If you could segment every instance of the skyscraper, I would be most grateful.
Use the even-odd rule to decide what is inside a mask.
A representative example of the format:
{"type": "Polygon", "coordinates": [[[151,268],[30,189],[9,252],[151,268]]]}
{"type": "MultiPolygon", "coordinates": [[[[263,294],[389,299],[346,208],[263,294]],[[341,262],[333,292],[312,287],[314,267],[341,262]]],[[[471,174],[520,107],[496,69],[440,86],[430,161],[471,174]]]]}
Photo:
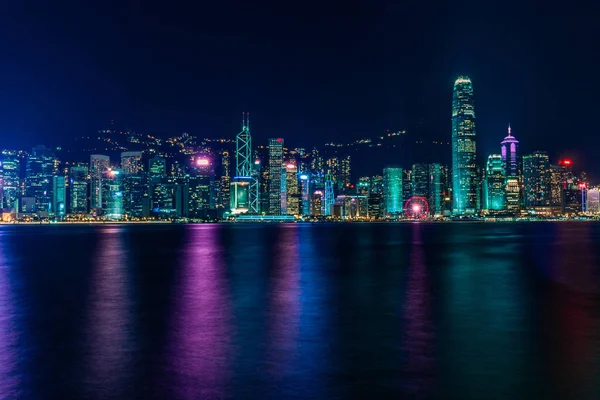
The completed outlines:
{"type": "Polygon", "coordinates": [[[237,213],[242,212],[248,212],[252,214],[258,214],[260,209],[259,172],[255,165],[252,149],[252,143],[249,124],[249,113],[243,113],[242,128],[236,137],[236,173],[233,180],[230,195],[238,194],[244,198],[240,201],[236,198],[231,198],[232,212],[237,213]],[[247,208],[239,206],[238,203],[245,203],[247,208]]]}
{"type": "Polygon", "coordinates": [[[189,216],[198,218],[203,217],[208,217],[208,211],[215,208],[214,195],[214,170],[211,164],[211,160],[207,157],[203,156],[198,156],[195,160],[195,165],[189,178],[188,201],[188,210],[189,216]]]}
{"type": "Polygon", "coordinates": [[[513,136],[511,134],[511,128],[509,124],[508,129],[508,134],[501,143],[501,154],[506,176],[509,177],[515,177],[519,176],[518,144],[519,144],[518,140],[513,136]]]}
{"type": "Polygon", "coordinates": [[[20,161],[16,152],[4,150],[2,153],[2,168],[1,168],[3,177],[2,192],[2,208],[11,209],[16,209],[18,205],[18,200],[20,196],[20,161]]]}
{"type": "Polygon", "coordinates": [[[434,216],[441,216],[443,213],[443,201],[445,190],[444,167],[440,164],[435,163],[428,166],[429,176],[429,186],[428,190],[429,196],[428,200],[430,213],[434,216]]]}
{"type": "Polygon", "coordinates": [[[66,213],[66,192],[65,177],[63,176],[54,175],[52,178],[52,187],[53,185],[52,193],[53,197],[52,204],[52,211],[56,217],[62,218],[66,213]]]}
{"type": "Polygon", "coordinates": [[[383,203],[385,215],[397,214],[403,212],[403,192],[402,188],[403,172],[402,168],[396,168],[388,167],[383,169],[383,203]]]}
{"type": "Polygon", "coordinates": [[[412,174],[411,178],[412,182],[412,196],[422,196],[428,199],[429,195],[429,169],[427,164],[418,163],[412,166],[412,174]]]}
{"type": "Polygon", "coordinates": [[[548,156],[545,152],[537,151],[530,155],[524,155],[523,160],[524,200],[525,207],[531,207],[550,206],[550,165],[548,156]]]}
{"type": "Polygon", "coordinates": [[[294,215],[301,214],[300,205],[300,195],[298,181],[298,169],[296,164],[290,162],[286,164],[286,208],[286,213],[290,215],[294,215]]]}
{"type": "Polygon", "coordinates": [[[504,166],[501,155],[497,154],[493,154],[488,157],[483,184],[483,209],[491,211],[499,211],[505,209],[505,200],[506,194],[504,166]]]}
{"type": "Polygon", "coordinates": [[[478,191],[477,182],[476,155],[476,133],[473,86],[469,76],[459,76],[454,83],[452,110],[452,160],[453,182],[453,213],[458,214],[470,214],[476,212],[478,191]]]}
{"type": "Polygon", "coordinates": [[[105,206],[103,197],[105,191],[103,187],[103,181],[105,178],[105,174],[108,170],[110,166],[110,160],[109,156],[104,155],[92,154],[90,157],[90,208],[97,210],[101,209],[105,206]]]}
{"type": "Polygon", "coordinates": [[[26,182],[26,195],[35,199],[35,203],[36,211],[41,212],[49,212],[53,211],[52,204],[52,186],[53,182],[52,177],[57,171],[54,154],[51,150],[42,145],[33,148],[31,156],[27,159],[26,182]]]}
{"type": "Polygon", "coordinates": [[[269,202],[269,215],[281,215],[282,211],[281,206],[282,169],[283,167],[283,138],[271,138],[269,141],[269,182],[268,186],[269,202]]]}
{"type": "Polygon", "coordinates": [[[77,165],[70,168],[70,182],[69,186],[70,194],[70,213],[75,214],[85,214],[88,210],[88,202],[87,198],[88,194],[88,169],[86,165],[77,165]]]}
{"type": "Polygon", "coordinates": [[[221,174],[219,182],[220,186],[218,190],[219,190],[218,201],[217,207],[220,207],[226,211],[230,208],[230,187],[231,183],[230,174],[230,155],[228,151],[223,151],[221,154],[221,174]]]}
{"type": "Polygon", "coordinates": [[[122,172],[126,175],[133,174],[137,174],[143,170],[142,159],[142,151],[131,151],[127,152],[121,152],[121,168],[122,172]]]}
{"type": "Polygon", "coordinates": [[[123,203],[122,180],[122,171],[115,169],[104,171],[107,190],[106,193],[108,197],[104,200],[106,204],[106,218],[112,220],[120,220],[123,216],[123,203]]]}

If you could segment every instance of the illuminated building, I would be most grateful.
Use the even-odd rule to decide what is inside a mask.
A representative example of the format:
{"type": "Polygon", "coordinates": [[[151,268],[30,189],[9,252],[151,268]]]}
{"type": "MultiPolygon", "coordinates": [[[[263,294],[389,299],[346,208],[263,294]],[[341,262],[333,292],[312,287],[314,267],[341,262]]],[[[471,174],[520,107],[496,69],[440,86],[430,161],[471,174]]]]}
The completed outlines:
{"type": "Polygon", "coordinates": [[[412,172],[411,177],[412,183],[411,187],[412,191],[412,196],[421,196],[427,198],[429,197],[429,169],[427,164],[423,164],[419,163],[412,166],[412,172]]]}
{"type": "Polygon", "coordinates": [[[506,196],[505,173],[503,160],[501,155],[497,154],[493,154],[488,157],[483,184],[483,209],[490,211],[500,211],[506,208],[505,202],[506,196]]]}
{"type": "Polygon", "coordinates": [[[530,155],[523,156],[523,171],[524,193],[524,205],[528,207],[550,206],[550,168],[549,157],[545,152],[537,151],[530,155]]]}
{"type": "Polygon", "coordinates": [[[300,195],[298,181],[298,169],[296,165],[292,163],[287,163],[285,168],[286,178],[286,213],[290,215],[294,215],[301,214],[300,205],[300,195]]]}
{"type": "Polygon", "coordinates": [[[510,212],[517,213],[520,209],[521,204],[520,197],[520,183],[518,177],[505,177],[506,203],[506,210],[510,212]]]}
{"type": "Polygon", "coordinates": [[[341,159],[340,162],[339,177],[337,180],[340,192],[347,191],[351,183],[351,156],[347,156],[341,159]]]}
{"type": "Polygon", "coordinates": [[[230,197],[236,194],[243,196],[247,196],[240,199],[235,198],[231,199],[232,209],[232,213],[240,213],[243,208],[248,212],[254,214],[258,214],[261,208],[258,175],[258,171],[254,164],[255,160],[252,151],[252,141],[249,123],[249,113],[243,113],[242,127],[236,138],[236,174],[233,179],[230,197]],[[246,207],[241,206],[241,202],[245,203],[246,207]]]}
{"type": "Polygon", "coordinates": [[[600,188],[596,187],[594,188],[589,188],[587,191],[586,212],[594,214],[600,214],[600,188]]]}
{"type": "Polygon", "coordinates": [[[103,184],[104,177],[110,166],[110,160],[109,156],[96,154],[92,154],[90,157],[90,208],[99,211],[104,207],[104,203],[103,197],[104,193],[103,184]]]}
{"type": "Polygon", "coordinates": [[[366,196],[352,195],[338,195],[334,204],[339,205],[339,216],[345,219],[366,218],[368,215],[368,199],[366,196]]]}
{"type": "Polygon", "coordinates": [[[166,159],[161,157],[153,157],[149,161],[148,177],[151,179],[156,178],[161,178],[166,176],[167,172],[166,163],[166,159]]]}
{"type": "Polygon", "coordinates": [[[403,212],[403,172],[402,168],[387,167],[383,171],[383,200],[384,212],[386,216],[393,214],[397,214],[403,212]]]}
{"type": "Polygon", "coordinates": [[[54,215],[60,218],[64,217],[66,213],[66,184],[64,176],[58,176],[56,175],[52,177],[52,192],[53,198],[52,203],[52,211],[54,215]]]}
{"type": "Polygon", "coordinates": [[[232,213],[235,214],[246,213],[249,209],[249,189],[250,183],[247,181],[235,181],[231,183],[230,202],[230,208],[232,213]]]}
{"type": "Polygon", "coordinates": [[[428,190],[429,196],[429,212],[434,216],[441,216],[443,213],[443,201],[445,193],[445,179],[444,175],[445,171],[441,164],[434,163],[428,166],[429,178],[429,186],[428,190]]]}
{"type": "Polygon", "coordinates": [[[36,211],[47,213],[53,211],[52,202],[52,188],[53,182],[52,178],[57,172],[54,154],[51,150],[41,145],[33,148],[31,156],[28,158],[26,168],[26,195],[35,198],[36,207],[36,211]]]}
{"type": "Polygon", "coordinates": [[[516,177],[520,175],[519,172],[518,146],[519,142],[515,137],[511,135],[511,128],[509,124],[508,130],[508,134],[501,143],[501,154],[505,172],[505,177],[516,177]]]}
{"type": "Polygon", "coordinates": [[[476,133],[473,86],[469,77],[460,75],[454,84],[452,110],[452,146],[453,198],[453,214],[471,214],[476,212],[478,188],[477,181],[476,156],[476,133]]]}
{"type": "Polygon", "coordinates": [[[70,180],[69,184],[70,198],[70,213],[75,214],[86,214],[88,211],[88,167],[84,164],[80,164],[70,168],[70,180]]]}
{"type": "Polygon", "coordinates": [[[369,193],[382,195],[383,193],[383,176],[381,175],[376,175],[370,178],[370,186],[369,193]]]}
{"type": "Polygon", "coordinates": [[[333,181],[333,177],[330,173],[325,176],[325,185],[324,202],[323,206],[324,210],[323,215],[328,216],[333,215],[333,206],[335,202],[335,198],[333,186],[334,182],[333,181]]]}
{"type": "Polygon", "coordinates": [[[378,193],[370,193],[368,197],[368,217],[375,219],[380,219],[382,216],[381,207],[382,199],[382,195],[378,193]]]}
{"type": "Polygon", "coordinates": [[[402,174],[402,202],[406,201],[408,199],[412,196],[412,171],[409,169],[403,169],[402,174]]]}
{"type": "Polygon", "coordinates": [[[383,206],[385,215],[401,213],[403,209],[402,192],[402,168],[392,168],[388,167],[383,169],[383,206]]]}
{"type": "Polygon", "coordinates": [[[300,181],[301,203],[301,215],[311,215],[310,192],[310,175],[307,173],[302,173],[299,177],[300,181]]]}
{"type": "Polygon", "coordinates": [[[269,203],[269,215],[282,215],[282,185],[285,185],[283,178],[282,180],[283,164],[283,138],[271,138],[269,141],[269,181],[268,185],[269,203]]]}
{"type": "Polygon", "coordinates": [[[214,170],[212,165],[210,159],[204,156],[198,156],[194,161],[194,166],[188,180],[187,201],[187,213],[182,214],[196,218],[207,217],[210,209],[215,209],[214,198],[214,170]]]}
{"type": "Polygon", "coordinates": [[[312,195],[312,199],[310,204],[311,210],[310,214],[314,216],[322,216],[323,214],[323,208],[324,204],[323,199],[323,192],[321,191],[315,191],[312,195]]]}
{"type": "Polygon", "coordinates": [[[343,183],[341,183],[339,179],[340,173],[340,162],[338,157],[332,157],[326,160],[326,165],[327,173],[331,174],[333,184],[335,189],[339,192],[339,190],[343,187],[343,183]]]}
{"type": "Polygon", "coordinates": [[[127,175],[132,174],[136,174],[143,171],[142,158],[142,151],[132,151],[128,152],[121,152],[121,170],[123,174],[127,175]]]}
{"type": "Polygon", "coordinates": [[[113,169],[105,172],[107,187],[106,212],[105,213],[106,219],[115,220],[119,220],[123,218],[123,203],[122,180],[122,171],[117,169],[113,169]]]}
{"type": "Polygon", "coordinates": [[[122,176],[123,206],[123,213],[128,216],[133,217],[143,217],[143,211],[144,199],[147,198],[147,191],[144,174],[139,172],[134,174],[125,174],[122,176]]]}
{"type": "Polygon", "coordinates": [[[557,207],[562,205],[563,179],[564,171],[564,167],[561,165],[550,165],[549,170],[549,197],[550,205],[557,207]]]}
{"type": "Polygon", "coordinates": [[[19,177],[20,173],[20,161],[16,152],[6,151],[6,150],[2,152],[2,162],[1,167],[3,181],[2,188],[2,208],[12,210],[12,209],[16,210],[18,206],[18,200],[20,196],[20,181],[19,177]]]}
{"type": "Polygon", "coordinates": [[[371,181],[370,177],[360,177],[356,185],[356,193],[357,195],[368,196],[370,192],[371,181]]]}
{"type": "Polygon", "coordinates": [[[217,206],[223,209],[228,210],[230,207],[230,188],[231,184],[230,173],[230,156],[228,151],[223,151],[221,154],[221,173],[219,185],[219,192],[217,206]]]}

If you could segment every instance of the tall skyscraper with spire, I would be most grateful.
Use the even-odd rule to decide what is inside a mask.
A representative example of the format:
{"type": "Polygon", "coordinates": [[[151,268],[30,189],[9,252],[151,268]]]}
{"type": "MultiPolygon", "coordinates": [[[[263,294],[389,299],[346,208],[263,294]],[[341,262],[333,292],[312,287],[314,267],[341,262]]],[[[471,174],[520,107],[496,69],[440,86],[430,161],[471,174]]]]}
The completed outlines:
{"type": "Polygon", "coordinates": [[[509,123],[508,128],[508,134],[501,143],[501,154],[506,176],[515,177],[519,175],[518,148],[519,141],[511,134],[511,127],[509,123]]]}
{"type": "Polygon", "coordinates": [[[453,213],[458,215],[475,213],[477,208],[477,196],[478,192],[476,158],[476,132],[473,87],[469,76],[459,76],[454,83],[452,110],[452,153],[453,187],[453,213]]]}
{"type": "Polygon", "coordinates": [[[236,152],[235,156],[236,162],[236,175],[231,184],[230,198],[231,210],[232,213],[242,213],[259,214],[259,202],[258,178],[256,169],[252,160],[252,144],[249,121],[249,113],[243,113],[241,130],[236,137],[236,152]]]}

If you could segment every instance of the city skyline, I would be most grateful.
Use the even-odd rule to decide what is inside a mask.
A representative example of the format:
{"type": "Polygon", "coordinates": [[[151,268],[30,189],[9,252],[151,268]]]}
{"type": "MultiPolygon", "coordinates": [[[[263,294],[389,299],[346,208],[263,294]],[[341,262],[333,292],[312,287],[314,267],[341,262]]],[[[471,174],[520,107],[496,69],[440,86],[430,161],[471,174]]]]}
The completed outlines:
{"type": "Polygon", "coordinates": [[[260,7],[250,10],[239,5],[170,7],[151,1],[142,5],[123,1],[117,11],[106,4],[94,8],[84,4],[29,7],[19,3],[7,4],[0,27],[8,39],[3,46],[6,62],[1,66],[4,100],[0,107],[0,131],[6,148],[30,148],[41,142],[52,147],[100,129],[109,129],[111,119],[121,128],[167,137],[186,132],[199,137],[228,137],[242,111],[251,111],[257,128],[253,132],[256,143],[266,143],[268,138],[282,136],[300,148],[321,141],[351,141],[383,133],[386,129],[416,131],[426,140],[446,140],[449,122],[448,91],[455,77],[466,73],[476,82],[478,123],[478,159],[497,150],[497,135],[503,135],[509,121],[526,154],[542,148],[553,158],[571,158],[594,177],[600,176],[593,149],[600,145],[595,129],[596,92],[600,85],[594,66],[598,64],[593,40],[599,31],[591,15],[564,20],[557,17],[540,16],[526,5],[519,5],[519,14],[497,19],[484,12],[469,17],[469,30],[457,29],[452,21],[459,17],[462,9],[440,4],[433,15],[422,6],[409,10],[386,2],[370,6],[362,14],[321,5],[319,17],[310,11],[260,7]],[[578,141],[566,142],[561,139],[571,132],[577,132],[578,141]]]}

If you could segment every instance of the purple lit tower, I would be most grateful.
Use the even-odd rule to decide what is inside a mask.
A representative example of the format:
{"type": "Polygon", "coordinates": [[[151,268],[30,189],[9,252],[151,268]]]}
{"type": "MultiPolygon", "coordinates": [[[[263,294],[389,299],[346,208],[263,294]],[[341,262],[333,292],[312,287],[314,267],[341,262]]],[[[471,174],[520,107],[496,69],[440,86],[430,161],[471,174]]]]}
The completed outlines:
{"type": "Polygon", "coordinates": [[[519,142],[515,137],[511,135],[511,128],[509,123],[508,130],[508,135],[501,143],[501,154],[505,172],[505,176],[510,177],[515,177],[519,175],[518,160],[518,146],[519,142]]]}

